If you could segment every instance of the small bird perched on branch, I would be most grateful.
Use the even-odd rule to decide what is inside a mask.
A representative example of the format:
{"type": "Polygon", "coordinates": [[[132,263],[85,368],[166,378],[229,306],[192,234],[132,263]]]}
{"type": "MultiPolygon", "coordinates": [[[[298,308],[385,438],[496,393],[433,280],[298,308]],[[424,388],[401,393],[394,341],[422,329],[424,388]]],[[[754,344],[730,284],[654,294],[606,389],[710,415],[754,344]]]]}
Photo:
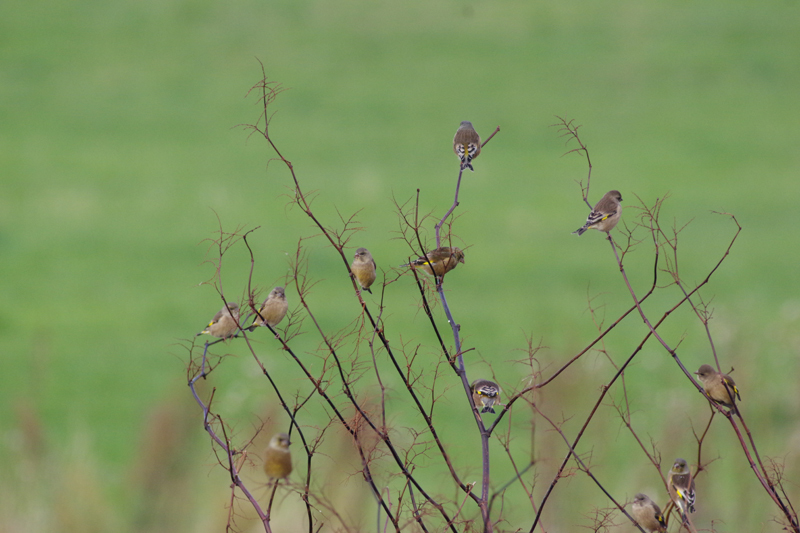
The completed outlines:
{"type": "Polygon", "coordinates": [[[687,512],[695,512],[694,504],[696,500],[695,485],[691,471],[685,459],[677,457],[668,475],[667,484],[670,496],[681,512],[685,521],[687,512]]]}
{"type": "Polygon", "coordinates": [[[480,137],[473,127],[471,121],[462,121],[454,137],[454,151],[461,161],[461,171],[468,167],[472,172],[474,169],[471,163],[480,154],[481,148],[481,141],[480,137]]]}
{"type": "Polygon", "coordinates": [[[612,190],[605,194],[597,203],[590,213],[584,226],[573,232],[578,234],[579,236],[589,229],[596,229],[600,231],[608,233],[616,226],[620,219],[622,208],[620,203],[622,199],[620,192],[616,190],[612,190]]]}
{"type": "Polygon", "coordinates": [[[652,533],[657,532],[661,533],[666,532],[666,524],[663,518],[661,510],[658,505],[654,502],[645,494],[639,493],[634,497],[634,501],[632,505],[632,512],[633,516],[640,526],[652,533]]]}
{"type": "Polygon", "coordinates": [[[737,413],[737,409],[735,405],[735,399],[741,400],[738,389],[733,379],[727,374],[719,372],[709,365],[704,363],[695,374],[699,377],[707,395],[716,402],[726,407],[730,408],[732,413],[737,413]]]}
{"type": "Polygon", "coordinates": [[[367,249],[362,247],[357,249],[351,267],[351,271],[362,288],[371,294],[370,286],[373,284],[376,278],[376,264],[371,254],[367,249]]]}
{"type": "Polygon", "coordinates": [[[224,307],[215,315],[203,331],[196,335],[208,334],[220,338],[226,338],[232,336],[236,331],[239,318],[239,307],[237,303],[230,302],[224,307]]]}
{"type": "Polygon", "coordinates": [[[402,266],[410,266],[423,270],[430,275],[440,277],[456,268],[458,263],[464,263],[464,253],[457,247],[442,247],[427,252],[424,256],[402,266]]]}
{"type": "Polygon", "coordinates": [[[493,405],[498,404],[499,406],[501,390],[497,384],[491,381],[483,379],[476,379],[470,386],[472,393],[474,405],[478,408],[482,407],[480,413],[495,413],[493,405]]]}
{"type": "Polygon", "coordinates": [[[269,294],[262,304],[256,316],[252,325],[250,326],[249,331],[254,331],[256,327],[265,324],[274,327],[282,321],[288,310],[288,303],[286,299],[284,287],[275,287],[269,294]]]}
{"type": "Polygon", "coordinates": [[[272,437],[265,451],[264,458],[264,472],[270,478],[282,479],[287,477],[292,471],[291,453],[288,447],[291,443],[287,434],[283,433],[279,433],[272,437]]]}

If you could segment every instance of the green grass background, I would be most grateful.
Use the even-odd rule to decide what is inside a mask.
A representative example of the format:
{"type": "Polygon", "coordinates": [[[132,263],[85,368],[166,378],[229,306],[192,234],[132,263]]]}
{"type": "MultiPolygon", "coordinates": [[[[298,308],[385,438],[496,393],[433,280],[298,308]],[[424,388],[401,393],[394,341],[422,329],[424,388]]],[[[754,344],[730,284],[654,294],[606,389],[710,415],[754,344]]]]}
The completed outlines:
{"type": "MultiPolygon", "coordinates": [[[[255,2],[81,2],[0,5],[0,167],[4,181],[0,202],[1,306],[0,411],[3,530],[123,530],[218,531],[224,523],[227,482],[212,456],[185,384],[186,350],[182,346],[220,306],[205,254],[217,228],[255,227],[256,282],[265,289],[281,282],[299,238],[317,233],[300,211],[286,207],[289,178],[263,143],[235,125],[257,120],[257,100],[244,94],[260,78],[259,58],[269,77],[289,88],[274,105],[273,138],[295,165],[306,190],[317,190],[316,213],[330,225],[356,211],[364,230],[352,244],[368,246],[384,269],[406,262],[392,197],[405,202],[420,187],[422,210],[442,214],[452,201],[456,162],[449,143],[460,120],[470,119],[484,136],[501,127],[463,182],[455,231],[470,250],[450,283],[452,306],[472,353],[471,372],[486,371],[479,358],[489,361],[504,387],[518,387],[525,370],[506,361],[522,358],[527,336],[548,347],[537,356],[550,372],[594,338],[587,293],[612,321],[630,302],[605,241],[598,235],[570,236],[587,216],[575,181],[586,176],[586,165],[558,135],[555,114],[577,119],[593,160],[592,201],[611,188],[620,189],[628,205],[669,195],[663,220],[690,224],[681,237],[682,276],[697,283],[720,257],[734,231],[733,223],[710,210],[734,213],[745,230],[705,294],[715,309],[712,329],[724,368],[733,366],[761,453],[784,461],[795,501],[800,497],[798,363],[800,303],[796,279],[800,254],[794,229],[800,192],[799,6],[797,2],[603,3],[289,1],[255,2]],[[159,490],[177,497],[168,504],[154,503],[159,490]]],[[[652,433],[668,462],[675,456],[696,456],[688,422],[704,425],[708,409],[662,349],[652,344],[630,371],[628,380],[642,434],[652,433]]],[[[722,531],[779,531],[771,504],[757,484],[725,424],[717,419],[704,457],[720,457],[698,481],[699,524],[722,531]]],[[[593,424],[592,442],[604,446],[597,472],[622,499],[643,490],[659,494],[660,482],[610,411],[593,424]]],[[[338,261],[320,240],[309,242],[312,273],[321,282],[311,298],[327,331],[342,328],[357,311],[338,261]]],[[[545,400],[553,416],[577,416],[564,427],[573,435],[610,368],[601,356],[591,355],[545,400]]],[[[387,291],[391,335],[428,344],[432,339],[408,277],[387,291]]],[[[569,530],[604,499],[581,475],[564,483],[546,519],[554,530],[569,530]]],[[[263,385],[243,357],[225,369],[230,405],[245,417],[264,408],[263,385]]],[[[691,314],[682,310],[664,329],[692,370],[711,358],[704,334],[691,314]]],[[[223,284],[230,295],[241,296],[249,264],[242,248],[226,256],[223,284]]],[[[636,319],[609,338],[608,351],[620,362],[644,334],[636,319]]],[[[653,270],[646,244],[627,263],[638,289],[645,290],[653,270]]],[[[530,527],[528,514],[507,527],[530,527]]],[[[265,337],[263,349],[284,360],[265,337]]],[[[564,455],[556,442],[552,463],[564,455]]],[[[663,306],[678,296],[669,288],[663,306]]]]}

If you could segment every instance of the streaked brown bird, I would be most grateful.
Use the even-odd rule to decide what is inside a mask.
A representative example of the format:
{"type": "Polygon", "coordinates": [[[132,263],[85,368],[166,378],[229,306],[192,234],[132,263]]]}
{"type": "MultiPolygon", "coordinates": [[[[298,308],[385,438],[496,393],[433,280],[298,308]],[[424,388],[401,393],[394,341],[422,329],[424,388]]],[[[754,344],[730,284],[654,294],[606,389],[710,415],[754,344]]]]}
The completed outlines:
{"type": "Polygon", "coordinates": [[[476,379],[471,385],[472,396],[474,404],[478,408],[482,407],[480,413],[495,413],[492,405],[499,404],[501,391],[500,387],[495,383],[491,381],[483,379],[476,379]]]}
{"type": "Polygon", "coordinates": [[[620,192],[616,190],[612,190],[605,194],[597,203],[590,213],[584,226],[573,232],[573,234],[581,235],[589,229],[596,229],[600,231],[608,233],[616,226],[620,219],[622,210],[621,204],[622,198],[620,192]]]}
{"type": "Polygon", "coordinates": [[[215,315],[203,331],[196,335],[208,334],[220,338],[227,338],[233,335],[237,330],[237,325],[239,318],[239,307],[237,303],[229,302],[227,306],[223,306],[221,310],[215,315]]]}
{"type": "Polygon", "coordinates": [[[283,319],[287,313],[288,309],[288,303],[285,295],[285,291],[283,287],[275,287],[261,305],[252,325],[250,326],[249,330],[252,331],[257,327],[266,323],[272,327],[278,325],[283,319]]]}
{"type": "Polygon", "coordinates": [[[468,168],[472,171],[475,171],[471,163],[480,154],[481,148],[481,139],[470,121],[462,121],[454,137],[454,151],[461,161],[461,170],[468,168]]]}
{"type": "Polygon", "coordinates": [[[400,266],[410,266],[423,270],[430,275],[440,277],[456,268],[457,264],[465,262],[464,254],[458,247],[441,247],[431,251],[428,251],[424,257],[421,257],[407,264],[400,266]]]}
{"type": "Polygon", "coordinates": [[[645,494],[639,493],[634,498],[632,506],[632,514],[635,519],[643,528],[652,533],[657,532],[661,533],[666,532],[666,525],[661,510],[658,505],[654,502],[645,494]]]}
{"type": "Polygon", "coordinates": [[[371,254],[367,249],[362,247],[357,249],[351,267],[351,271],[356,278],[362,289],[367,291],[371,294],[370,286],[376,281],[376,264],[371,254]]]}
{"type": "Polygon", "coordinates": [[[735,404],[736,399],[741,400],[738,389],[733,379],[729,375],[717,371],[711,365],[703,364],[696,373],[703,385],[705,392],[711,399],[720,404],[731,409],[731,412],[735,414],[737,411],[735,404]]]}
{"type": "Polygon", "coordinates": [[[264,458],[264,472],[270,478],[282,479],[287,477],[291,473],[292,469],[291,453],[288,447],[291,443],[287,434],[283,433],[278,433],[272,437],[265,451],[264,458]]]}
{"type": "Polygon", "coordinates": [[[668,475],[667,484],[670,496],[677,506],[685,519],[687,512],[695,512],[694,504],[696,500],[695,485],[691,471],[685,459],[677,457],[668,475]]]}

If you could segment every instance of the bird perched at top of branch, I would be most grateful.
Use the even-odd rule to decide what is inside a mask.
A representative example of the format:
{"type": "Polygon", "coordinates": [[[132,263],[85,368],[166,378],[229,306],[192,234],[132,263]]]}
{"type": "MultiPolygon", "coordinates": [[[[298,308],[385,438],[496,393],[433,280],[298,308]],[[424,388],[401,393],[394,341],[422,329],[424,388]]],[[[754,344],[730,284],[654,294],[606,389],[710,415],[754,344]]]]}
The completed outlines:
{"type": "Polygon", "coordinates": [[[695,512],[694,504],[696,500],[695,485],[691,471],[685,459],[677,457],[668,475],[667,484],[670,496],[677,506],[685,519],[687,512],[695,512]]]}
{"type": "Polygon", "coordinates": [[[362,288],[371,294],[370,286],[373,284],[376,278],[376,264],[371,254],[367,249],[362,247],[357,249],[351,267],[351,271],[362,288]]]}
{"type": "Polygon", "coordinates": [[[640,526],[652,533],[657,532],[661,533],[666,532],[666,525],[661,510],[658,505],[654,502],[645,494],[639,493],[634,497],[634,501],[632,505],[632,512],[633,516],[640,526]]]}
{"type": "Polygon", "coordinates": [[[272,327],[274,327],[282,321],[288,310],[288,303],[285,295],[285,291],[283,287],[275,287],[269,294],[262,304],[252,324],[248,330],[253,332],[255,328],[265,323],[272,327]]]}
{"type": "Polygon", "coordinates": [[[291,453],[288,447],[291,443],[287,434],[283,433],[278,433],[272,437],[265,451],[264,458],[264,472],[270,478],[275,478],[279,479],[286,478],[292,471],[291,453]]]}
{"type": "Polygon", "coordinates": [[[402,266],[410,266],[423,270],[430,275],[440,277],[456,268],[457,263],[465,263],[464,254],[458,247],[441,247],[434,250],[428,251],[424,256],[402,266]]]}
{"type": "Polygon", "coordinates": [[[462,121],[454,137],[454,151],[461,161],[461,170],[468,168],[474,172],[474,169],[471,163],[480,154],[481,148],[481,141],[480,137],[473,127],[471,121],[462,121]]]}
{"type": "Polygon", "coordinates": [[[736,399],[741,400],[738,389],[733,379],[729,375],[717,371],[710,365],[704,363],[695,374],[699,377],[706,393],[711,399],[720,404],[731,409],[731,412],[735,414],[737,411],[735,404],[736,399]]]}
{"type": "Polygon", "coordinates": [[[622,199],[620,192],[616,190],[612,190],[605,194],[597,203],[590,213],[584,226],[573,232],[578,234],[579,236],[589,229],[596,229],[608,233],[616,226],[620,219],[622,208],[620,203],[622,199]]]}
{"type": "Polygon", "coordinates": [[[239,318],[239,307],[237,303],[230,302],[216,314],[205,328],[205,329],[196,335],[208,334],[220,338],[226,338],[231,336],[236,332],[239,318]]]}
{"type": "Polygon", "coordinates": [[[495,413],[493,405],[498,404],[499,406],[501,390],[497,384],[491,381],[483,379],[476,379],[470,386],[472,393],[474,405],[478,408],[482,407],[480,413],[495,413]]]}

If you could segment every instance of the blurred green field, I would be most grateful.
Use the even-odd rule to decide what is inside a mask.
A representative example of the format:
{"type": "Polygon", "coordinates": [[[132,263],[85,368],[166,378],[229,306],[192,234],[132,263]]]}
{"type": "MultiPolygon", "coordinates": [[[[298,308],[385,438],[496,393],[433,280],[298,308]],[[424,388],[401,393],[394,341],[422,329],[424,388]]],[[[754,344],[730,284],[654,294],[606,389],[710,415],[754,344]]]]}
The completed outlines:
{"type": "MultiPolygon", "coordinates": [[[[592,200],[615,187],[629,206],[670,195],[662,215],[681,227],[681,272],[687,282],[699,282],[722,254],[736,227],[711,210],[734,213],[745,230],[703,296],[713,300],[712,330],[724,369],[733,365],[760,453],[784,461],[794,503],[800,502],[798,355],[800,348],[800,293],[796,279],[800,251],[793,231],[800,192],[799,6],[797,2],[604,3],[456,2],[141,2],[84,2],[0,5],[0,170],[0,252],[3,258],[0,393],[0,531],[219,531],[224,527],[227,480],[215,462],[185,385],[186,344],[220,306],[206,253],[217,228],[255,227],[256,279],[261,288],[282,284],[299,238],[318,233],[299,210],[288,207],[289,176],[260,140],[236,125],[255,122],[260,108],[247,90],[260,79],[259,58],[270,78],[289,88],[273,106],[272,137],[294,164],[307,191],[317,191],[316,214],[329,226],[357,211],[363,230],[352,244],[368,247],[384,270],[404,263],[409,251],[400,239],[393,198],[402,204],[421,189],[421,211],[443,214],[452,202],[456,164],[450,143],[459,121],[469,119],[484,136],[501,127],[463,182],[455,229],[468,258],[449,280],[450,302],[472,354],[470,372],[486,372],[485,359],[505,387],[519,387],[525,369],[508,362],[522,358],[528,337],[547,347],[537,354],[546,376],[595,337],[586,295],[612,320],[631,303],[605,241],[596,232],[572,237],[587,215],[576,181],[586,177],[586,163],[559,136],[555,115],[575,118],[593,159],[592,200]],[[152,503],[161,492],[177,497],[169,505],[152,503]]],[[[707,420],[707,408],[663,350],[649,343],[627,376],[642,435],[653,435],[668,461],[694,452],[688,417],[697,428],[707,420]]],[[[722,421],[717,419],[703,457],[718,459],[698,481],[698,525],[722,531],[780,531],[771,507],[722,421]]],[[[663,489],[610,408],[591,427],[603,459],[596,472],[620,498],[663,489]]],[[[337,257],[319,239],[308,242],[316,308],[327,332],[340,329],[359,311],[337,257]]],[[[564,428],[573,436],[611,368],[602,356],[590,354],[543,403],[554,417],[576,415],[564,428]]],[[[229,363],[219,381],[244,433],[265,408],[284,429],[283,415],[264,406],[263,381],[243,356],[229,363]]],[[[409,277],[387,289],[388,334],[406,342],[434,342],[409,277]]],[[[581,515],[606,504],[599,491],[580,475],[559,485],[545,523],[556,532],[587,524],[581,515]],[[565,498],[578,493],[579,510],[565,498]],[[575,517],[558,518],[570,506],[575,517]]],[[[711,357],[704,333],[688,310],[681,310],[663,329],[692,371],[711,357]]],[[[236,247],[224,260],[225,293],[240,298],[249,268],[246,251],[236,247]]],[[[644,326],[634,318],[612,335],[605,347],[619,364],[642,338],[644,326]]],[[[653,269],[647,243],[627,262],[638,291],[647,289],[653,269]]],[[[541,436],[555,451],[538,479],[544,486],[564,451],[552,435],[541,436]]],[[[294,367],[263,334],[263,349],[296,380],[294,367]]],[[[461,392],[453,388],[443,409],[460,409],[461,392]]],[[[478,437],[458,458],[468,468],[478,437]]],[[[310,335],[300,339],[302,351],[317,348],[310,335]]],[[[679,297],[670,288],[658,308],[679,297]]],[[[529,528],[530,518],[503,526],[529,528]]]]}

